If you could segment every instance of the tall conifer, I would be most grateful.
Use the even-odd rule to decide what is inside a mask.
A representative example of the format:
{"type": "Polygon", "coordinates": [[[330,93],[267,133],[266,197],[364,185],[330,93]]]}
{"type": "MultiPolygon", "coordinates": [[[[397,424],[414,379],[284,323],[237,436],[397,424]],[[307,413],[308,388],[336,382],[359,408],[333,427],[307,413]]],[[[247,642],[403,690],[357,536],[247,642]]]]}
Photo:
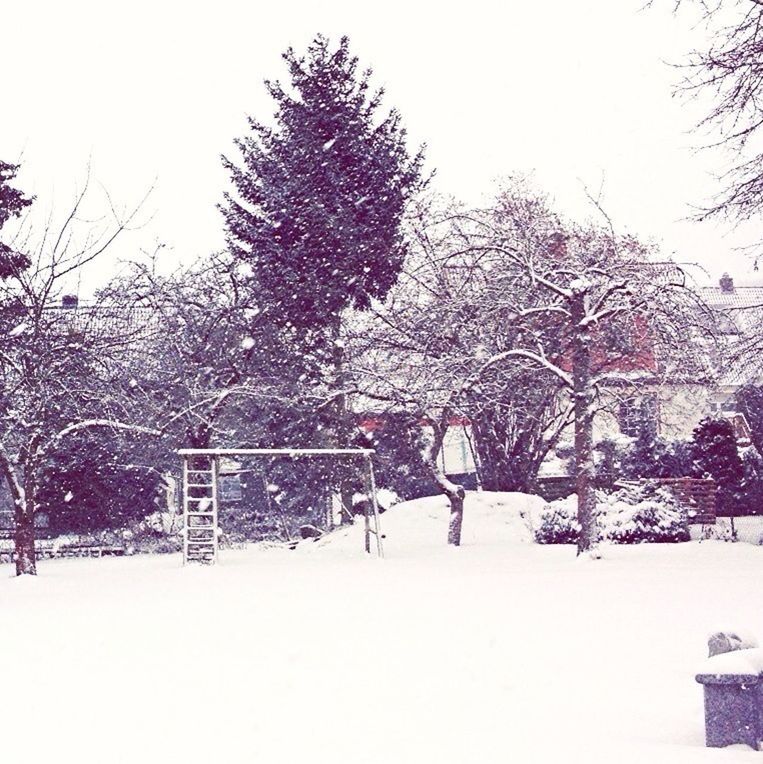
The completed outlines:
{"type": "Polygon", "coordinates": [[[384,298],[400,272],[406,249],[400,226],[407,200],[421,186],[422,149],[411,158],[406,147],[406,134],[397,111],[382,112],[382,90],[371,91],[371,70],[360,71],[345,36],[334,49],[324,36],[316,36],[303,57],[290,48],[283,56],[289,70],[289,84],[266,81],[266,86],[277,107],[273,127],[251,118],[249,134],[235,142],[241,153],[241,164],[224,157],[234,188],[222,206],[229,245],[234,255],[249,266],[263,298],[261,308],[269,312],[273,321],[302,333],[325,329],[335,338],[341,313],[346,307],[367,308],[372,298],[384,298]]]}

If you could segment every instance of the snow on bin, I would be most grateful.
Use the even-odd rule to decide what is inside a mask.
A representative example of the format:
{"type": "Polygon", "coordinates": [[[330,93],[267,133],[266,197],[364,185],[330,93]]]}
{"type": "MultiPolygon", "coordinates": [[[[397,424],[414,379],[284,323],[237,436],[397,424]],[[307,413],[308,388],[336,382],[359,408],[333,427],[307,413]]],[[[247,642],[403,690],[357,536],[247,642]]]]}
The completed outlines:
{"type": "Polygon", "coordinates": [[[721,747],[737,744],[746,744],[759,751],[763,735],[763,651],[754,640],[731,632],[719,632],[708,638],[709,656],[695,679],[704,686],[706,742],[707,747],[721,747]]]}

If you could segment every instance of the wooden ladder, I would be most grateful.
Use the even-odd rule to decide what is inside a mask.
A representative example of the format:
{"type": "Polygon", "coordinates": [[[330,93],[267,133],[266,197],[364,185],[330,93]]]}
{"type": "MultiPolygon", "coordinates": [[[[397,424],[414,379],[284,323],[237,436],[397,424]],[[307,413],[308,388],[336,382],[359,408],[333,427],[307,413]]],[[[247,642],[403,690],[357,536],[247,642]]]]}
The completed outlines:
{"type": "Polygon", "coordinates": [[[184,525],[183,560],[184,564],[195,562],[206,564],[213,564],[217,563],[218,547],[218,460],[216,456],[208,455],[189,456],[185,455],[183,459],[183,501],[184,525]]]}

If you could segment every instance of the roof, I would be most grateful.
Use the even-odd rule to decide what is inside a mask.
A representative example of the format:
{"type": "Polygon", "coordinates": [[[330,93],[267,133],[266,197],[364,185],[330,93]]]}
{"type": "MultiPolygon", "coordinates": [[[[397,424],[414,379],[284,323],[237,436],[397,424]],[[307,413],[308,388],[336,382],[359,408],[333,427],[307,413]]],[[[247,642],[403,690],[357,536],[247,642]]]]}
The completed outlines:
{"type": "Polygon", "coordinates": [[[735,286],[730,290],[725,290],[718,286],[701,287],[699,291],[709,306],[727,310],[745,310],[763,307],[763,286],[735,286]]]}
{"type": "Polygon", "coordinates": [[[726,357],[726,366],[722,370],[718,381],[721,386],[739,387],[748,384],[759,383],[763,377],[763,360],[758,360],[760,353],[752,350],[753,343],[758,344],[763,335],[763,285],[736,285],[726,276],[726,289],[721,286],[706,286],[699,289],[700,294],[706,304],[715,312],[720,339],[724,346],[723,353],[726,357]]]}

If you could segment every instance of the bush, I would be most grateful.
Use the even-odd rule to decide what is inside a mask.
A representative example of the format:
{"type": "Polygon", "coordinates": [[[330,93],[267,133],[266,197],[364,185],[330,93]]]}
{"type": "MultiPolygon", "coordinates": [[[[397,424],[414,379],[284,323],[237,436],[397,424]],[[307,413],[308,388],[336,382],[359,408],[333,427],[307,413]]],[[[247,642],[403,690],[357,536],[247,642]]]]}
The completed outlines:
{"type": "Polygon", "coordinates": [[[668,490],[647,485],[625,488],[608,495],[600,496],[599,513],[598,517],[602,540],[618,544],[655,543],[671,543],[689,541],[688,517],[668,490]]]}
{"type": "Polygon", "coordinates": [[[533,530],[536,543],[543,544],[565,544],[576,543],[580,529],[577,519],[577,500],[575,494],[565,498],[555,500],[545,505],[539,517],[533,530]]]}
{"type": "Polygon", "coordinates": [[[730,515],[736,516],[759,515],[763,514],[763,460],[755,448],[749,448],[744,451],[742,458],[743,470],[743,476],[740,489],[731,508],[730,515]]]}
{"type": "Polygon", "coordinates": [[[665,440],[658,437],[633,439],[622,436],[616,439],[605,439],[596,444],[598,455],[596,480],[599,487],[612,490],[617,479],[634,480],[638,479],[683,477],[693,474],[691,452],[691,445],[688,441],[674,440],[665,440]]]}
{"type": "MultiPolygon", "coordinates": [[[[688,518],[669,491],[646,484],[623,488],[612,493],[597,492],[597,524],[599,528],[599,540],[617,544],[656,543],[668,543],[689,541],[688,518]]],[[[545,506],[535,524],[534,533],[536,542],[543,544],[576,543],[580,527],[577,518],[577,498],[573,495],[564,499],[551,502],[545,506]]]]}

